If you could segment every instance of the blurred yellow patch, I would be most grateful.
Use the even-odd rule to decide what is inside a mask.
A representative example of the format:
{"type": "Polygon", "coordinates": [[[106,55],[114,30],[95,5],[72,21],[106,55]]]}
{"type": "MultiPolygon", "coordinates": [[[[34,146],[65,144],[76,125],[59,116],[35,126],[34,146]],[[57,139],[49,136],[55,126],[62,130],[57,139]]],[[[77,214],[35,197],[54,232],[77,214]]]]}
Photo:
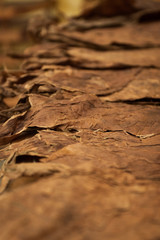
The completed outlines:
{"type": "Polygon", "coordinates": [[[58,3],[60,11],[62,11],[65,15],[69,16],[73,16],[77,15],[81,12],[83,0],[59,0],[58,3]]]}

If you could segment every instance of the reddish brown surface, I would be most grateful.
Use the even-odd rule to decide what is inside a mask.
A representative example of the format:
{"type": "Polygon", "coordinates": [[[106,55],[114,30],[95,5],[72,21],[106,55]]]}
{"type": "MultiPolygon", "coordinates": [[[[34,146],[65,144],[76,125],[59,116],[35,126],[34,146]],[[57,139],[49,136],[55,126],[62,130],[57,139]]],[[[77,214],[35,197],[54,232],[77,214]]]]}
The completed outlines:
{"type": "MultiPolygon", "coordinates": [[[[38,31],[33,23],[32,28],[32,36],[40,41],[34,46],[25,50],[24,54],[17,53],[14,57],[24,58],[21,70],[11,70],[3,69],[0,80],[0,194],[0,225],[1,239],[26,240],[61,240],[65,239],[78,240],[97,240],[102,239],[119,240],[158,240],[160,236],[160,120],[160,64],[159,19],[156,15],[160,4],[154,1],[135,1],[135,5],[131,5],[134,10],[130,16],[91,20],[75,19],[61,26],[53,24],[39,26],[43,31],[38,31]],[[135,12],[136,7],[143,7],[142,11],[135,12]]],[[[109,6],[117,14],[116,0],[109,6]]],[[[90,9],[92,15],[97,7],[96,2],[90,9]]]]}

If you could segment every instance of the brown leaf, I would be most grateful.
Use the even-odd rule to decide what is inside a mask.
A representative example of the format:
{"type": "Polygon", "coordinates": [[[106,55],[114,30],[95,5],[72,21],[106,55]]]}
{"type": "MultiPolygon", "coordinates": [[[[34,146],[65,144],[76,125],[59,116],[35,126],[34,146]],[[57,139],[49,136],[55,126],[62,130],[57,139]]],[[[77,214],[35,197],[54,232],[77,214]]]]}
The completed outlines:
{"type": "MultiPolygon", "coordinates": [[[[89,45],[90,43],[90,46],[94,44],[97,45],[97,49],[101,47],[103,49],[107,49],[108,45],[115,45],[115,46],[119,44],[119,46],[123,45],[129,48],[134,47],[143,47],[160,45],[160,32],[158,31],[160,27],[160,23],[158,22],[154,22],[156,23],[150,23],[146,25],[144,24],[140,25],[136,24],[128,24],[124,26],[115,28],[103,28],[92,28],[85,32],[80,31],[76,31],[59,33],[59,38],[63,39],[63,36],[66,36],[72,40],[73,39],[79,42],[81,41],[89,45]]],[[[52,31],[51,31],[47,34],[49,34],[49,39],[52,39],[52,31]]],[[[76,46],[76,41],[75,44],[76,46]]]]}
{"type": "Polygon", "coordinates": [[[71,49],[67,51],[70,57],[70,60],[74,66],[89,68],[96,69],[94,68],[100,69],[104,69],[132,67],[139,67],[137,66],[146,67],[155,67],[159,68],[160,66],[160,49],[158,48],[153,49],[137,50],[131,51],[133,50],[119,51],[110,51],[106,52],[96,51],[88,49],[76,48],[69,48],[71,49]]]}
{"type": "Polygon", "coordinates": [[[16,141],[11,144],[0,150],[0,159],[1,161],[5,160],[14,152],[16,152],[16,156],[14,160],[17,163],[29,162],[33,162],[37,160],[40,161],[41,158],[48,157],[51,153],[60,149],[67,145],[72,144],[78,141],[75,136],[72,136],[72,134],[68,132],[69,133],[65,132],[66,133],[50,130],[43,130],[39,131],[36,135],[36,131],[32,130],[28,135],[21,138],[20,141],[16,141]]]}
{"type": "Polygon", "coordinates": [[[23,163],[18,165],[14,165],[6,166],[8,167],[2,171],[4,171],[2,177],[1,175],[2,180],[1,178],[0,194],[1,193],[8,187],[10,189],[32,182],[36,181],[37,180],[41,177],[45,177],[54,174],[64,172],[64,174],[68,174],[69,172],[69,167],[66,166],[61,164],[47,163],[46,164],[40,163],[35,163],[35,165],[32,163],[23,163]],[[23,177],[28,177],[28,179],[26,178],[23,177]]]}
{"type": "Polygon", "coordinates": [[[90,238],[94,240],[100,238],[105,239],[109,234],[110,238],[116,239],[118,235],[120,240],[129,238],[138,240],[139,236],[155,238],[159,235],[160,231],[157,225],[159,221],[159,192],[156,183],[147,185],[145,181],[134,179],[130,173],[126,173],[122,170],[110,169],[107,171],[103,171],[94,167],[89,168],[85,165],[75,169],[75,173],[68,176],[51,176],[46,179],[41,179],[40,181],[16,190],[11,193],[6,194],[0,197],[0,202],[1,210],[0,221],[7,219],[6,226],[7,230],[1,226],[1,236],[2,240],[7,239],[11,235],[14,228],[13,240],[18,239],[39,239],[41,240],[55,238],[63,239],[66,234],[69,239],[79,239],[90,238]],[[125,224],[121,226],[117,223],[122,223],[125,224]],[[133,232],[133,226],[137,230],[133,232]],[[153,208],[157,209],[156,214],[153,208]],[[7,217],[10,211],[10,218],[7,217]],[[81,229],[81,235],[78,234],[81,229]],[[23,227],[25,221],[25,228],[23,227]],[[152,197],[152,203],[150,200],[152,197]]]}
{"type": "Polygon", "coordinates": [[[111,95],[106,97],[101,97],[104,99],[102,100],[117,101],[132,101],[140,99],[144,99],[146,98],[156,100],[156,99],[160,99],[160,71],[158,70],[153,69],[149,70],[144,70],[134,78],[136,79],[132,81],[126,86],[121,90],[111,95]]]}
{"type": "Polygon", "coordinates": [[[31,105],[31,109],[26,113],[10,119],[5,123],[1,129],[1,139],[0,137],[1,144],[11,141],[16,137],[20,135],[25,131],[30,128],[36,128],[55,129],[63,130],[72,128],[78,131],[84,129],[90,129],[97,130],[95,129],[110,130],[124,130],[131,133],[136,135],[153,134],[160,132],[159,123],[159,109],[154,106],[150,106],[143,108],[143,104],[142,106],[119,104],[106,104],[101,102],[94,96],[81,95],[73,98],[69,100],[58,100],[54,98],[50,98],[34,95],[30,95],[29,100],[31,105]],[[136,111],[136,114],[133,113],[136,111]],[[17,123],[20,121],[20,124],[17,123]]]}
{"type": "MultiPolygon", "coordinates": [[[[1,239],[26,240],[74,239],[79,240],[89,239],[132,240],[151,239],[158,240],[160,235],[159,187],[160,171],[159,145],[160,139],[160,114],[159,110],[160,96],[160,79],[159,4],[159,0],[111,1],[100,1],[87,1],[86,8],[80,18],[72,19],[57,26],[55,19],[49,16],[42,18],[38,16],[30,23],[30,32],[34,40],[39,41],[24,53],[13,53],[9,55],[16,59],[25,59],[20,70],[3,70],[0,77],[0,114],[1,120],[0,131],[0,222],[4,223],[0,225],[1,239]],[[107,18],[105,16],[128,14],[129,15],[107,18]],[[8,101],[19,99],[18,103],[8,101]],[[96,18],[88,19],[91,15],[96,18]]],[[[31,7],[30,3],[24,12],[31,7]]],[[[38,2],[32,5],[37,6],[38,2]]]]}
{"type": "Polygon", "coordinates": [[[84,2],[84,9],[81,15],[81,17],[85,17],[87,18],[91,17],[104,16],[112,16],[126,14],[132,13],[135,9],[134,8],[134,0],[120,0],[122,1],[116,0],[111,0],[113,1],[105,0],[96,0],[92,1],[86,0],[84,2]]]}
{"type": "Polygon", "coordinates": [[[92,94],[101,95],[105,95],[113,93],[120,90],[130,82],[130,81],[135,79],[137,74],[141,70],[137,69],[121,70],[117,71],[101,70],[92,70],[78,69],[70,67],[61,67],[57,66],[54,67],[47,65],[42,68],[46,71],[44,73],[40,72],[40,74],[34,79],[24,84],[24,88],[28,91],[33,91],[35,84],[37,87],[37,93],[42,94],[50,95],[58,91],[62,93],[65,98],[68,90],[68,96],[70,90],[70,97],[72,97],[76,94],[88,93],[92,94]],[[41,86],[45,87],[44,90],[47,89],[47,92],[41,90],[41,86]],[[119,78],[116,77],[118,73],[119,78]]]}

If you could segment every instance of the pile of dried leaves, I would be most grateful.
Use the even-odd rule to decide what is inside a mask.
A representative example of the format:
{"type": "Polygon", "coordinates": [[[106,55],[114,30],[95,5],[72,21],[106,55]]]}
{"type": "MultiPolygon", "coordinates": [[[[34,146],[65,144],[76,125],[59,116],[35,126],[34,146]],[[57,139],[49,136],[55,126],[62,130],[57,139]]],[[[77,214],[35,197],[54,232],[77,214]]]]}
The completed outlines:
{"type": "Polygon", "coordinates": [[[62,24],[58,25],[47,20],[38,25],[36,21],[32,21],[28,27],[28,31],[37,43],[22,54],[15,54],[11,57],[23,59],[21,70],[2,71],[0,78],[0,189],[1,193],[0,202],[1,239],[26,240],[47,240],[51,239],[94,240],[101,239],[122,240],[126,239],[141,240],[159,240],[160,234],[160,125],[160,1],[154,0],[147,0],[123,1],[89,1],[87,6],[80,16],[62,24]]]}

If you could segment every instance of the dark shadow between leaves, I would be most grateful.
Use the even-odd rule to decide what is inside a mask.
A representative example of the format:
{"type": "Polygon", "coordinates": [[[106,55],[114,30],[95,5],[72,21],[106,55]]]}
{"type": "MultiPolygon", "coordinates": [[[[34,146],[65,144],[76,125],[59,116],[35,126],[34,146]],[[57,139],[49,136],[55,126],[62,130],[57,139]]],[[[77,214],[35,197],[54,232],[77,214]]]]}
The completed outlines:
{"type": "Polygon", "coordinates": [[[16,157],[15,162],[16,164],[25,163],[30,163],[41,162],[38,160],[42,157],[33,155],[29,155],[25,154],[27,155],[20,155],[16,157]]]}

